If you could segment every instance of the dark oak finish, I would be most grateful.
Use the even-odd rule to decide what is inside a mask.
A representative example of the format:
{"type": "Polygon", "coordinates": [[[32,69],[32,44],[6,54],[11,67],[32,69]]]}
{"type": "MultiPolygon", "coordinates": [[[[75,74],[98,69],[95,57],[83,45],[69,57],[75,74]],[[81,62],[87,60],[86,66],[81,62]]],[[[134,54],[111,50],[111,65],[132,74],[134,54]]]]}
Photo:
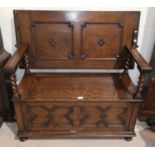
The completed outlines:
{"type": "Polygon", "coordinates": [[[48,137],[87,138],[120,137],[124,137],[129,141],[135,134],[134,129],[138,113],[139,107],[143,100],[142,96],[142,92],[144,84],[145,75],[151,71],[151,68],[136,49],[137,45],[137,37],[140,12],[87,12],[55,11],[32,11],[14,10],[17,44],[17,51],[5,66],[6,71],[11,72],[11,79],[14,95],[13,99],[17,118],[18,128],[18,135],[23,142],[26,138],[48,137]],[[49,68],[66,69],[70,68],[75,69],[124,69],[122,73],[77,73],[36,73],[30,72],[30,69],[47,69],[49,68]],[[128,74],[128,70],[133,68],[134,62],[136,62],[140,71],[139,83],[137,87],[134,86],[128,74]],[[18,86],[16,82],[15,71],[20,60],[20,67],[26,70],[24,77],[18,86]]]}
{"type": "Polygon", "coordinates": [[[3,120],[6,121],[13,121],[14,119],[14,111],[13,104],[11,100],[13,94],[11,85],[9,75],[8,73],[4,73],[4,66],[11,56],[9,53],[4,50],[4,48],[2,40],[1,31],[0,34],[0,110],[1,124],[3,120]]]}

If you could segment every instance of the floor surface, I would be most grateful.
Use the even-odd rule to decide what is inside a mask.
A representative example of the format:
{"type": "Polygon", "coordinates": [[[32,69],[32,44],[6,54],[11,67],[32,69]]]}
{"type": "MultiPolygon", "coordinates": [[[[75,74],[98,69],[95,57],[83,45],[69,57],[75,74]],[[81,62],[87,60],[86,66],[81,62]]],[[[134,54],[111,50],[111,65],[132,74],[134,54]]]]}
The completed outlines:
{"type": "Polygon", "coordinates": [[[30,139],[25,142],[20,142],[16,136],[17,128],[17,127],[16,123],[3,123],[2,127],[0,129],[0,146],[7,146],[14,147],[12,146],[21,147],[46,147],[71,147],[96,147],[112,147],[110,146],[119,147],[119,146],[126,147],[134,147],[139,146],[137,147],[150,146],[155,146],[155,133],[151,132],[148,128],[146,124],[142,122],[137,122],[135,130],[136,132],[136,137],[134,137],[132,141],[128,142],[123,139],[100,139],[96,140],[86,139],[41,139],[30,140],[30,139]]]}

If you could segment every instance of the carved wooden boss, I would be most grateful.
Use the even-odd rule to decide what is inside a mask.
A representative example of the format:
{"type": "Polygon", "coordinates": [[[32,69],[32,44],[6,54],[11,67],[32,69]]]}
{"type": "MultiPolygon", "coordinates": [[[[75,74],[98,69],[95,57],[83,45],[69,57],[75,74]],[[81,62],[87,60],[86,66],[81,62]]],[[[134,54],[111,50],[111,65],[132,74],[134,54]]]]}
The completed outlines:
{"type": "Polygon", "coordinates": [[[150,72],[151,68],[136,49],[137,45],[137,37],[140,12],[85,12],[55,11],[20,11],[14,11],[15,23],[17,42],[17,50],[14,55],[9,61],[5,67],[6,70],[11,73],[12,86],[14,91],[14,95],[13,99],[15,108],[18,126],[18,135],[20,139],[42,137],[70,137],[83,138],[124,137],[129,141],[134,134],[134,131],[139,105],[143,100],[141,94],[143,87],[144,78],[145,74],[150,72]],[[71,73],[36,73],[30,72],[30,69],[54,69],[123,69],[122,73],[71,73]],[[134,62],[136,62],[140,71],[140,76],[138,86],[134,86],[128,74],[128,69],[133,69],[134,62]],[[16,85],[15,71],[20,61],[20,67],[25,69],[25,74],[20,84],[16,85]]]}

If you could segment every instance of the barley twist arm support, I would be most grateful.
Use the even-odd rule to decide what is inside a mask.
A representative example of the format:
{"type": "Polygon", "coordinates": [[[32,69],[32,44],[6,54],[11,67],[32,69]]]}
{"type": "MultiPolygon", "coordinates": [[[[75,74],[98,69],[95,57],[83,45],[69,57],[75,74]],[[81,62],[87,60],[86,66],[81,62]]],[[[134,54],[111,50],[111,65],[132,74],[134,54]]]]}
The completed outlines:
{"type": "Polygon", "coordinates": [[[16,77],[15,73],[19,64],[19,62],[20,62],[22,58],[24,58],[25,64],[26,73],[29,73],[29,63],[27,54],[28,46],[29,45],[20,45],[17,49],[13,56],[10,58],[4,67],[5,73],[6,71],[9,75],[10,73],[10,80],[11,82],[14,95],[16,98],[20,98],[20,94],[18,88],[17,82],[16,81],[16,77]]]}
{"type": "Polygon", "coordinates": [[[15,97],[20,98],[20,93],[19,95],[18,87],[16,81],[16,76],[13,72],[10,76],[10,78],[12,86],[13,92],[15,97]]]}
{"type": "Polygon", "coordinates": [[[129,55],[130,53],[130,57],[133,58],[136,63],[137,63],[138,69],[140,73],[138,84],[134,97],[134,98],[141,99],[142,97],[142,93],[144,86],[145,77],[149,74],[151,73],[151,67],[146,61],[143,57],[137,50],[136,48],[128,46],[126,46],[125,49],[128,53],[129,55]]]}

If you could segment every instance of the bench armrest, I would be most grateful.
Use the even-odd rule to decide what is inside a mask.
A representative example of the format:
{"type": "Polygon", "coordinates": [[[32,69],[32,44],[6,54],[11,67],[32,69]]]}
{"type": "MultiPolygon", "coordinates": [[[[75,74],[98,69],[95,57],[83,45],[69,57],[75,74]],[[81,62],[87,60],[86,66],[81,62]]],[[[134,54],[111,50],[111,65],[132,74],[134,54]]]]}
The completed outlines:
{"type": "Polygon", "coordinates": [[[21,59],[22,59],[24,55],[28,49],[28,45],[20,45],[17,49],[13,56],[10,58],[4,67],[4,70],[7,72],[11,73],[15,72],[21,59]]]}
{"type": "Polygon", "coordinates": [[[128,46],[125,46],[127,50],[131,55],[136,63],[137,63],[138,67],[138,69],[141,71],[139,72],[143,72],[147,73],[151,72],[151,67],[146,61],[143,57],[138,51],[136,48],[131,47],[127,45],[128,46]]]}
{"type": "Polygon", "coordinates": [[[129,54],[134,60],[137,64],[138,66],[138,68],[140,72],[138,83],[137,88],[135,93],[134,98],[138,99],[142,99],[144,97],[142,97],[143,95],[142,94],[145,82],[147,77],[150,75],[151,71],[151,67],[146,61],[143,57],[138,51],[137,49],[130,46],[125,46],[126,51],[129,53],[129,54]]]}
{"type": "Polygon", "coordinates": [[[12,55],[4,50],[0,50],[0,66],[4,66],[4,65],[8,60],[11,56],[12,55]]]}

